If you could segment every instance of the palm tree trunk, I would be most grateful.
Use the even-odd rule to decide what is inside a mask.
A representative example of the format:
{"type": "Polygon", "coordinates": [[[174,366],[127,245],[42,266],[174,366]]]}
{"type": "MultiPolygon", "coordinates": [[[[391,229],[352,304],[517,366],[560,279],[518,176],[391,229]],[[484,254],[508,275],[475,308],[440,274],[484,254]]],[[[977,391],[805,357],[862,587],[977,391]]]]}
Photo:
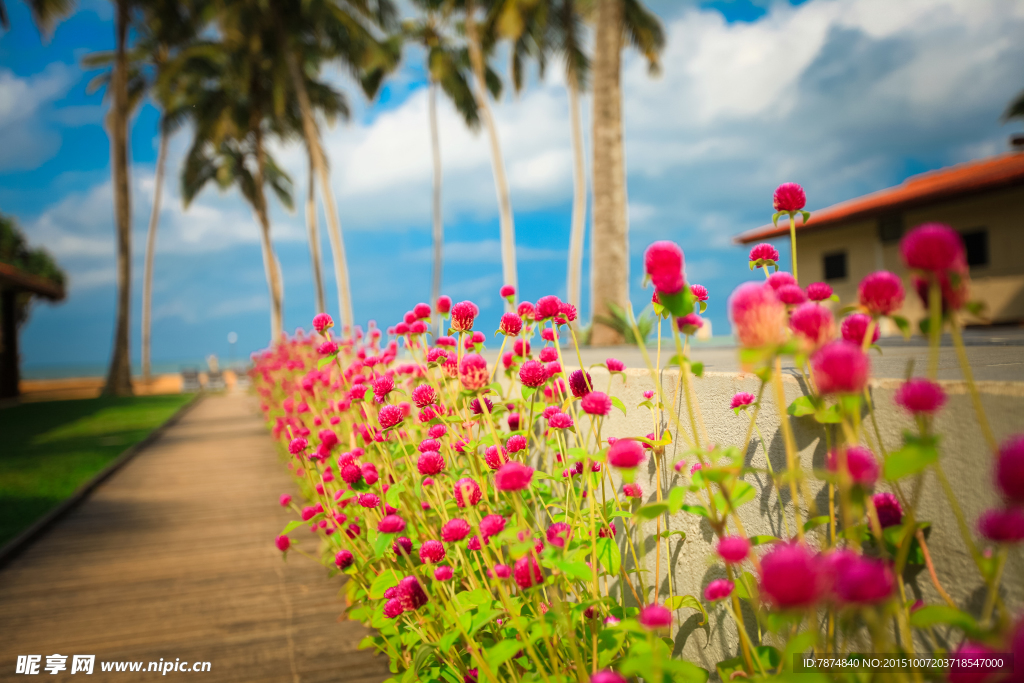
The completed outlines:
{"type": "Polygon", "coordinates": [[[168,132],[165,122],[161,120],[160,142],[156,169],[154,198],[147,235],[143,280],[141,333],[142,355],[142,370],[143,380],[148,383],[151,379],[151,311],[153,264],[161,202],[162,188],[165,171],[168,140],[168,132]]]}
{"type": "Polygon", "coordinates": [[[571,136],[573,152],[573,199],[567,280],[567,298],[570,303],[580,307],[582,282],[582,266],[585,230],[586,208],[586,180],[584,154],[585,154],[582,132],[582,119],[579,98],[579,89],[575,78],[570,75],[568,87],[570,107],[571,136]]]}
{"type": "Polygon", "coordinates": [[[128,173],[128,125],[129,107],[127,87],[127,67],[126,46],[129,17],[128,0],[118,0],[116,8],[116,58],[112,78],[113,97],[109,118],[111,141],[111,159],[117,241],[117,310],[113,349],[103,393],[110,395],[132,395],[130,359],[129,354],[129,329],[131,266],[131,228],[130,193],[128,173]]]}
{"type": "Polygon", "coordinates": [[[257,161],[255,173],[255,187],[254,191],[256,199],[255,207],[261,230],[261,243],[263,260],[271,301],[271,343],[275,343],[280,339],[283,329],[283,285],[280,273],[280,266],[274,253],[271,238],[271,232],[263,179],[263,169],[265,162],[265,152],[263,144],[262,131],[258,125],[254,128],[257,161]]]}
{"type": "Polygon", "coordinates": [[[333,194],[330,185],[327,167],[304,79],[293,51],[282,28],[279,33],[288,69],[293,82],[302,115],[305,141],[317,175],[320,181],[332,252],[343,331],[353,329],[354,322],[347,257],[333,194]]]}
{"type": "Polygon", "coordinates": [[[437,85],[432,79],[429,88],[429,114],[433,167],[433,193],[432,202],[433,224],[433,268],[431,305],[435,304],[440,296],[442,279],[444,230],[442,215],[442,172],[437,114],[437,85]]]}
{"type": "Polygon", "coordinates": [[[322,280],[320,242],[316,212],[315,191],[315,173],[312,153],[309,157],[308,193],[306,207],[306,214],[310,252],[312,264],[312,269],[316,298],[317,313],[326,312],[326,307],[322,280]]]}
{"type": "Polygon", "coordinates": [[[623,336],[611,328],[596,322],[596,316],[612,316],[608,303],[614,303],[625,309],[629,300],[629,251],[625,167],[622,125],[622,100],[620,80],[621,52],[623,37],[623,0],[600,0],[597,13],[593,87],[593,235],[591,268],[592,290],[592,311],[595,318],[591,343],[596,346],[623,344],[623,336]]]}
{"type": "Polygon", "coordinates": [[[515,244],[515,233],[509,188],[495,122],[488,101],[488,93],[485,82],[485,69],[479,33],[475,18],[476,3],[472,0],[466,0],[465,24],[470,60],[474,76],[474,92],[476,103],[487,130],[491,151],[492,167],[499,207],[503,282],[518,289],[515,244]]]}

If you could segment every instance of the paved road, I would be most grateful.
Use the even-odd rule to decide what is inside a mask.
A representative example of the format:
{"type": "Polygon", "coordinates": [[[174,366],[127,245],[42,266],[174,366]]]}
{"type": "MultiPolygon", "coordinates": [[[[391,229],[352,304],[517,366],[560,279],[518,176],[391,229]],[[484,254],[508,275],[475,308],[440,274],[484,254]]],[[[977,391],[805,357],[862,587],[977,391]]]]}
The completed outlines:
{"type": "MultiPolygon", "coordinates": [[[[210,661],[210,674],[168,673],[165,680],[307,683],[319,681],[378,683],[388,677],[386,660],[355,649],[365,632],[359,624],[337,620],[343,608],[338,595],[340,581],[327,579],[325,569],[294,553],[284,563],[272,541],[291,517],[275,501],[292,486],[250,398],[240,395],[206,397],[185,417],[104,484],[76,510],[0,572],[0,680],[20,680],[14,674],[17,655],[52,655],[96,654],[97,666],[91,681],[154,681],[157,673],[100,673],[99,661],[210,661]]],[[[43,672],[46,681],[75,681],[68,658],[68,670],[55,676],[43,672]]],[[[310,540],[292,535],[309,548],[310,540]]]]}

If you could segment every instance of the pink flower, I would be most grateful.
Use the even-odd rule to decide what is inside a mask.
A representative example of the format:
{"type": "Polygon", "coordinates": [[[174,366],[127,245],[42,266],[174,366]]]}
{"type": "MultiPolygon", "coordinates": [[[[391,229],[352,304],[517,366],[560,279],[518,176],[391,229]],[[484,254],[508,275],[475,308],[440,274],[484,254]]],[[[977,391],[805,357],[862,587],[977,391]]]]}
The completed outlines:
{"type": "MultiPolygon", "coordinates": [[[[862,313],[855,313],[846,317],[843,321],[841,327],[841,332],[843,339],[858,346],[862,346],[864,340],[867,334],[867,330],[871,320],[870,316],[862,313]]],[[[879,327],[875,324],[872,338],[870,343],[873,344],[878,340],[880,332],[879,327]]]]}
{"type": "MultiPolygon", "coordinates": [[[[846,449],[846,467],[854,483],[868,487],[873,486],[878,480],[880,473],[880,465],[874,454],[867,448],[860,446],[853,446],[846,449]]],[[[828,454],[827,466],[829,471],[838,473],[840,460],[838,451],[834,450],[828,454]]]]}
{"type": "Polygon", "coordinates": [[[656,291],[667,294],[675,294],[682,290],[685,284],[683,276],[684,255],[682,249],[672,241],[658,241],[650,245],[645,253],[645,266],[646,272],[650,277],[656,291]]]}
{"type": "Polygon", "coordinates": [[[443,544],[439,541],[435,540],[426,540],[421,546],[419,550],[419,555],[421,562],[434,564],[443,560],[446,554],[443,544]]]}
{"type": "Polygon", "coordinates": [[[300,437],[296,437],[289,442],[288,449],[290,454],[297,455],[303,452],[308,446],[308,441],[304,438],[300,437]]]}
{"type": "Polygon", "coordinates": [[[364,493],[359,496],[358,501],[359,505],[362,507],[371,509],[379,507],[381,502],[379,497],[372,493],[364,493]]]}
{"type": "Polygon", "coordinates": [[[335,560],[335,565],[341,569],[349,567],[354,561],[354,556],[349,550],[341,549],[336,553],[335,560]]]}
{"type": "Polygon", "coordinates": [[[859,303],[874,315],[890,315],[902,306],[905,296],[903,284],[899,277],[889,271],[877,271],[866,276],[861,282],[858,289],[859,303]]]}
{"type": "Polygon", "coordinates": [[[940,223],[928,223],[915,228],[903,237],[900,244],[901,255],[908,268],[931,271],[947,271],[964,260],[965,252],[962,240],[958,233],[948,226],[940,223]]]}
{"type": "Polygon", "coordinates": [[[489,374],[486,361],[480,354],[472,353],[464,356],[459,367],[459,377],[462,384],[467,390],[476,391],[481,389],[489,383],[489,374]]]}
{"type": "Polygon", "coordinates": [[[578,317],[578,311],[575,305],[566,302],[562,302],[560,308],[561,315],[565,317],[567,322],[574,322],[578,317]]]}
{"type": "Polygon", "coordinates": [[[545,383],[548,377],[544,364],[538,361],[532,360],[528,360],[521,366],[519,374],[520,380],[524,386],[534,388],[539,387],[545,383]]]}
{"type": "Polygon", "coordinates": [[[545,347],[541,349],[539,356],[540,361],[546,363],[556,362],[558,359],[558,351],[553,347],[545,347]]]}
{"type": "Polygon", "coordinates": [[[655,395],[655,391],[644,391],[643,394],[644,398],[649,401],[653,399],[655,395]]]}
{"type": "Polygon", "coordinates": [[[282,494],[279,500],[279,504],[283,507],[285,507],[289,505],[292,499],[292,497],[288,494],[282,494]]]}
{"type": "Polygon", "coordinates": [[[352,463],[349,463],[342,466],[340,473],[343,480],[349,484],[355,484],[363,478],[364,474],[360,467],[352,463]]]}
{"type": "Polygon", "coordinates": [[[383,609],[383,613],[386,618],[394,619],[401,615],[404,611],[401,601],[397,597],[387,600],[383,609]]]}
{"type": "Polygon", "coordinates": [[[451,567],[446,565],[435,567],[434,574],[434,578],[439,581],[447,581],[452,579],[453,575],[453,571],[451,567]]]}
{"type": "Polygon", "coordinates": [[[523,301],[518,305],[517,310],[518,315],[526,321],[531,321],[535,319],[535,307],[531,302],[523,301]]]}
{"type": "Polygon", "coordinates": [[[378,525],[378,532],[388,534],[399,533],[405,529],[406,523],[402,518],[394,514],[389,514],[382,519],[378,525]]]}
{"type": "Polygon", "coordinates": [[[485,539],[498,534],[502,532],[506,525],[506,520],[501,515],[495,514],[491,514],[482,518],[479,527],[481,533],[485,539]]]}
{"type": "Polygon", "coordinates": [[[522,589],[526,589],[543,582],[543,575],[540,567],[532,553],[521,558],[515,562],[514,569],[514,576],[516,584],[522,589]]]}
{"type": "MultiPolygon", "coordinates": [[[[605,669],[594,674],[590,678],[590,683],[628,683],[627,679],[616,672],[609,669],[605,669]]],[[[609,617],[609,619],[614,619],[614,617],[609,617]]],[[[615,620],[616,624],[619,620],[615,620]]]]}
{"type": "Polygon", "coordinates": [[[515,287],[508,285],[503,285],[500,289],[499,293],[502,298],[506,298],[510,296],[514,296],[516,292],[515,287]]]}
{"type": "Polygon", "coordinates": [[[806,204],[806,196],[802,187],[798,184],[790,182],[781,184],[775,191],[773,197],[773,205],[776,211],[794,212],[802,210],[806,204]]]}
{"type": "Polygon", "coordinates": [[[572,528],[569,524],[562,522],[558,522],[553,524],[547,529],[546,534],[547,541],[552,545],[560,548],[564,548],[572,533],[572,528]]]}
{"type": "Polygon", "coordinates": [[[700,316],[694,313],[691,313],[676,319],[676,324],[679,331],[685,335],[689,336],[695,334],[703,325],[703,321],[700,316]]]}
{"type": "Polygon", "coordinates": [[[785,305],[798,305],[807,302],[807,295],[798,285],[794,284],[780,286],[776,291],[778,297],[785,305]]]}
{"type": "Polygon", "coordinates": [[[750,549],[750,542],[746,538],[739,536],[727,536],[720,539],[717,545],[717,551],[720,557],[728,563],[733,564],[741,562],[748,556],[750,549]]]}
{"type": "Polygon", "coordinates": [[[774,604],[783,609],[808,606],[818,600],[826,586],[819,560],[802,544],[777,544],[774,549],[761,559],[761,591],[771,599],[774,604]]]}
{"type": "Polygon", "coordinates": [[[817,351],[810,359],[813,378],[821,394],[858,394],[862,392],[867,382],[870,370],[870,359],[858,346],[845,341],[839,341],[827,344],[817,351]]]}
{"type": "Polygon", "coordinates": [[[512,569],[508,565],[502,564],[496,564],[494,568],[494,576],[501,579],[505,579],[512,575],[512,569]]]}
{"type": "Polygon", "coordinates": [[[634,483],[628,483],[623,485],[623,492],[627,497],[634,498],[642,498],[643,494],[642,490],[638,484],[634,483]]]}
{"type": "Polygon", "coordinates": [[[459,518],[453,518],[443,525],[441,533],[442,540],[446,543],[451,543],[460,541],[466,537],[470,531],[470,526],[466,520],[459,518]]]}
{"type": "Polygon", "coordinates": [[[779,271],[771,274],[766,281],[769,286],[778,294],[779,290],[786,286],[797,285],[796,279],[790,273],[783,271],[779,271]]]}
{"type": "Polygon", "coordinates": [[[785,339],[786,310],[784,304],[779,300],[770,286],[760,283],[750,282],[741,285],[735,290],[729,300],[729,310],[735,332],[742,346],[750,348],[781,344],[785,339]]]}
{"type": "Polygon", "coordinates": [[[709,297],[708,290],[702,285],[698,284],[694,284],[690,286],[690,288],[692,294],[696,300],[703,302],[707,301],[709,297]]]}
{"type": "MultiPolygon", "coordinates": [[[[366,463],[359,469],[362,477],[368,485],[373,485],[378,481],[379,475],[374,464],[370,463],[366,463]]],[[[353,481],[348,483],[354,483],[353,481]]]]}
{"type": "Polygon", "coordinates": [[[745,392],[739,392],[733,396],[730,406],[731,410],[736,408],[753,404],[756,399],[753,393],[745,392]]]}
{"type": "Polygon", "coordinates": [[[320,313],[315,315],[312,321],[312,326],[318,333],[322,334],[334,325],[333,321],[330,315],[325,313],[320,313]]]}
{"type": "Polygon", "coordinates": [[[507,336],[515,336],[519,334],[523,327],[523,321],[521,317],[515,313],[511,312],[507,312],[502,317],[500,322],[499,331],[507,336]]]}
{"type": "MultiPolygon", "coordinates": [[[[475,415],[483,414],[483,408],[481,405],[479,398],[475,398],[471,401],[470,406],[471,412],[475,415]]],[[[493,412],[493,402],[488,398],[484,396],[484,404],[486,407],[488,413],[493,412]]]]}
{"type": "Polygon", "coordinates": [[[880,602],[889,598],[895,585],[895,579],[892,571],[885,561],[862,557],[850,551],[834,551],[824,558],[825,565],[831,574],[832,590],[840,601],[853,604],[870,604],[880,602]]]}
{"type": "Polygon", "coordinates": [[[338,346],[336,342],[329,340],[319,345],[318,349],[318,353],[323,356],[328,356],[334,354],[338,352],[338,346]]]}
{"type": "Polygon", "coordinates": [[[612,407],[612,401],[607,394],[597,391],[592,391],[582,398],[581,407],[586,414],[604,416],[608,415],[612,407]]]}
{"type": "Polygon", "coordinates": [[[726,579],[717,579],[710,582],[705,590],[704,596],[707,601],[714,602],[729,597],[734,589],[734,583],[726,579]]]}
{"type": "Polygon", "coordinates": [[[825,283],[819,283],[812,283],[807,286],[807,295],[809,300],[817,302],[829,299],[833,293],[832,287],[825,283]]]}
{"type": "Polygon", "coordinates": [[[424,605],[428,602],[428,597],[423,590],[415,576],[410,576],[402,579],[398,585],[398,594],[397,598],[405,611],[413,611],[424,605]]]}
{"type": "Polygon", "coordinates": [[[513,435],[506,441],[506,452],[513,453],[525,450],[527,446],[527,441],[525,437],[521,435],[513,435]]]}
{"type": "Polygon", "coordinates": [[[275,544],[278,550],[282,552],[286,551],[290,548],[291,542],[290,537],[283,535],[279,536],[275,539],[275,544]]]}
{"type": "Polygon", "coordinates": [[[538,320],[543,320],[557,316],[561,311],[561,302],[556,295],[548,295],[537,300],[535,311],[535,318],[538,320]]]}
{"type": "Polygon", "coordinates": [[[491,470],[496,470],[509,461],[509,457],[495,446],[491,446],[486,449],[484,458],[486,463],[491,470]]]}
{"type": "Polygon", "coordinates": [[[1024,540],[1024,510],[1017,508],[1010,508],[1002,510],[989,510],[982,514],[978,521],[978,528],[983,537],[991,541],[1003,543],[1014,543],[1024,540]]]}
{"type": "MultiPolygon", "coordinates": [[[[987,683],[991,680],[998,680],[995,675],[999,672],[992,668],[980,667],[978,660],[984,658],[990,658],[996,653],[993,649],[983,644],[968,641],[959,647],[953,655],[954,659],[958,660],[959,664],[950,668],[947,677],[949,683],[987,683]]],[[[1016,676],[1008,678],[1013,681],[1016,676]]]]}
{"type": "Polygon", "coordinates": [[[412,551],[412,541],[406,537],[398,537],[392,545],[392,549],[396,556],[410,556],[412,551]]]}
{"type": "Polygon", "coordinates": [[[583,397],[589,392],[593,390],[594,385],[589,373],[583,370],[574,370],[569,376],[569,387],[574,397],[583,397]]]}
{"type": "Polygon", "coordinates": [[[643,446],[640,442],[630,439],[619,439],[610,448],[608,454],[608,464],[614,467],[627,469],[636,467],[644,461],[645,455],[643,446]]]}
{"type": "Polygon", "coordinates": [[[759,261],[766,262],[777,262],[780,258],[779,252],[770,243],[760,243],[751,249],[749,256],[749,260],[755,262],[759,261]]]}
{"type": "Polygon", "coordinates": [[[426,451],[419,456],[417,463],[417,469],[421,475],[429,476],[439,474],[445,467],[445,462],[442,456],[437,451],[426,451]]]}
{"type": "Polygon", "coordinates": [[[395,387],[393,376],[383,375],[371,381],[371,386],[375,396],[378,401],[383,403],[386,397],[395,387]]]}
{"type": "Polygon", "coordinates": [[[790,318],[790,327],[796,333],[813,349],[821,346],[835,338],[836,328],[834,318],[830,310],[818,304],[808,302],[801,305],[792,311],[790,318]]]}
{"type": "Polygon", "coordinates": [[[554,412],[549,418],[549,426],[553,429],[567,429],[573,427],[573,422],[571,417],[561,412],[554,412]]]}
{"type": "Polygon", "coordinates": [[[431,307],[427,304],[422,302],[415,305],[413,309],[413,312],[417,319],[425,319],[430,318],[432,312],[431,307]]]}
{"type": "Polygon", "coordinates": [[[428,384],[423,384],[416,386],[412,393],[413,400],[416,405],[421,408],[434,404],[437,400],[437,394],[435,389],[428,384]]]}
{"type": "Polygon", "coordinates": [[[534,471],[533,469],[518,462],[512,461],[502,466],[495,474],[495,485],[498,490],[507,491],[517,491],[525,489],[529,486],[534,471]]]}
{"type": "Polygon", "coordinates": [[[475,318],[479,314],[479,310],[476,305],[469,301],[462,301],[451,307],[451,329],[458,332],[466,332],[472,330],[475,318]]]}
{"type": "Polygon", "coordinates": [[[883,529],[902,523],[903,513],[902,507],[895,495],[889,492],[881,492],[872,495],[872,502],[876,509],[880,524],[883,529]]]}
{"type": "Polygon", "coordinates": [[[653,604],[645,607],[641,610],[638,616],[638,620],[642,626],[650,630],[668,628],[671,626],[672,618],[670,610],[662,605],[653,604]]]}
{"type": "Polygon", "coordinates": [[[907,381],[900,386],[895,396],[895,402],[912,414],[933,414],[943,406],[946,400],[945,391],[936,383],[924,378],[915,378],[907,381]]]}
{"type": "Polygon", "coordinates": [[[475,506],[480,502],[482,495],[479,485],[472,478],[460,478],[454,485],[454,496],[458,507],[475,506]]]}
{"type": "Polygon", "coordinates": [[[1024,433],[1009,437],[1000,447],[995,469],[996,482],[1005,497],[1009,500],[1018,503],[1024,502],[1024,433]]]}
{"type": "Polygon", "coordinates": [[[383,405],[378,413],[378,421],[383,429],[388,429],[396,426],[401,423],[404,417],[401,409],[398,405],[383,405]]]}
{"type": "Polygon", "coordinates": [[[616,359],[612,358],[607,358],[605,364],[610,372],[623,372],[625,369],[624,363],[616,359]]]}

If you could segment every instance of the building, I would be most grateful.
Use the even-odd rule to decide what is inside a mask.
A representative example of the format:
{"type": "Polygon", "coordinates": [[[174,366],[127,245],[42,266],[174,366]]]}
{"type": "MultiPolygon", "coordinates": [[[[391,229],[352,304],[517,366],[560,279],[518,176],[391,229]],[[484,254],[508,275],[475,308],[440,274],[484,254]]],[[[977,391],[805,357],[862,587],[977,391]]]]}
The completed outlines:
{"type": "MultiPolygon", "coordinates": [[[[903,313],[915,324],[925,313],[899,256],[898,244],[905,231],[925,222],[944,222],[960,232],[966,247],[971,283],[971,299],[985,302],[984,318],[967,320],[969,324],[1024,324],[1024,152],[1017,151],[985,159],[964,163],[910,177],[902,184],[812,212],[807,225],[797,216],[797,265],[801,284],[822,281],[830,284],[845,306],[856,301],[858,283],[867,273],[886,269],[902,276],[908,293],[903,313]]],[[[737,236],[733,241],[745,244],[789,237],[788,217],[781,219],[777,227],[770,224],[737,236]]],[[[896,332],[890,327],[882,333],[896,332]]]]}

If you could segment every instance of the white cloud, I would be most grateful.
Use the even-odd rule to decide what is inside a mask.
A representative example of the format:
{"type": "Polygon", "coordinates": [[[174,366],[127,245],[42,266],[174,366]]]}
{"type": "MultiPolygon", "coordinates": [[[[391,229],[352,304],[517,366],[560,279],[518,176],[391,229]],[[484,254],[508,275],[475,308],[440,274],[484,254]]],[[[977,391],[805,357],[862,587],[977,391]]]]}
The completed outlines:
{"type": "Polygon", "coordinates": [[[77,70],[61,63],[52,63],[39,74],[25,78],[18,78],[11,70],[0,68],[0,141],[0,171],[30,169],[54,155],[60,148],[60,134],[43,124],[41,114],[54,101],[63,96],[75,81],[77,70]]]}
{"type": "MultiPolygon", "coordinates": [[[[446,264],[487,263],[496,264],[501,263],[500,241],[496,240],[486,240],[477,242],[445,242],[443,250],[443,259],[446,264]]],[[[518,262],[564,260],[567,254],[565,250],[538,248],[518,245],[516,250],[518,262]]],[[[402,261],[420,263],[432,262],[433,250],[431,246],[402,253],[402,261]]]]}

